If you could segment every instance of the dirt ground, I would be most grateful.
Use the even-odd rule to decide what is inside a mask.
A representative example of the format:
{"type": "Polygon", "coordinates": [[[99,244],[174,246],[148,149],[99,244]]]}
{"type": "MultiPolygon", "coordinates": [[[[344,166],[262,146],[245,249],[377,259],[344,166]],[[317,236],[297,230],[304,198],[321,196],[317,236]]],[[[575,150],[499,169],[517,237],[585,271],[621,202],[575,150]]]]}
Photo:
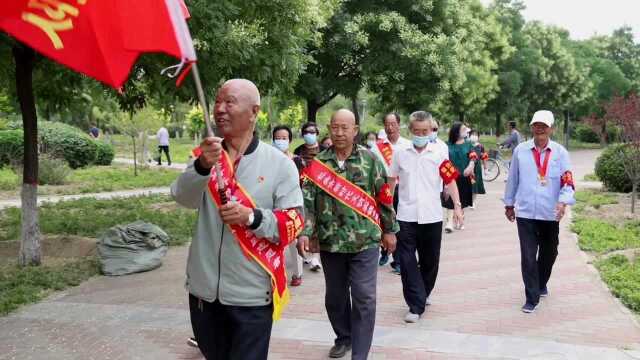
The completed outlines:
{"type": "MultiPolygon", "coordinates": [[[[73,258],[91,256],[96,254],[96,249],[97,239],[76,236],[64,235],[43,235],[42,240],[43,260],[45,264],[49,264],[57,262],[61,259],[73,258]]],[[[0,265],[13,262],[17,257],[20,247],[20,241],[2,241],[0,244],[0,265]]]]}

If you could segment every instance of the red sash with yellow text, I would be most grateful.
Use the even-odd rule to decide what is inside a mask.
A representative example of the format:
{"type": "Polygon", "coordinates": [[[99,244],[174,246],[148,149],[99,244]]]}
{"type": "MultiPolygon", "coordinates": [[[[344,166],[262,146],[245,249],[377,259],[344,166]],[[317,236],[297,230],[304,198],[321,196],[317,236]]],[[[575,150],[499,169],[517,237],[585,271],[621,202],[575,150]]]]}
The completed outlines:
{"type": "MultiPolygon", "coordinates": [[[[304,176],[329,195],[357,213],[369,220],[379,228],[381,228],[380,221],[380,213],[376,199],[359,187],[337,173],[332,169],[317,159],[313,159],[310,164],[305,170],[304,176]]],[[[388,185],[386,183],[378,197],[380,202],[384,204],[392,202],[393,197],[388,185]]]]}
{"type": "Polygon", "coordinates": [[[391,144],[387,142],[381,141],[377,141],[376,144],[381,154],[384,161],[387,166],[391,166],[391,164],[393,156],[393,149],[391,144]]]}
{"type": "MultiPolygon", "coordinates": [[[[287,304],[290,296],[287,286],[287,278],[285,268],[284,250],[290,242],[297,238],[304,225],[302,217],[295,209],[289,210],[274,210],[279,230],[280,241],[277,245],[265,238],[258,238],[247,226],[236,224],[228,226],[247,258],[255,260],[270,276],[273,290],[273,304],[274,308],[273,319],[278,321],[284,308],[287,304]]],[[[227,190],[227,198],[250,208],[255,209],[256,205],[246,190],[236,180],[234,176],[234,167],[227,152],[223,150],[218,165],[227,190]]],[[[208,193],[217,206],[221,208],[222,202],[218,191],[216,171],[212,171],[208,186],[208,193]]],[[[196,149],[192,152],[197,157],[200,153],[200,149],[196,149]]]]}

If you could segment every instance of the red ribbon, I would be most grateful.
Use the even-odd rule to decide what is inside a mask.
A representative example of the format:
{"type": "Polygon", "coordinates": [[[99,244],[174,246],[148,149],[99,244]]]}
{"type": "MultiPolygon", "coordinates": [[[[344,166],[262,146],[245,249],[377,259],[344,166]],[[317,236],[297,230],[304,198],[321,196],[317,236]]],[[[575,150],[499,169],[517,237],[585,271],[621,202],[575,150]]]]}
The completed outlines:
{"type": "Polygon", "coordinates": [[[532,149],[535,163],[538,171],[538,173],[541,179],[545,179],[547,171],[549,162],[551,155],[551,150],[552,149],[548,148],[544,151],[548,153],[547,154],[544,160],[544,164],[541,164],[541,152],[539,152],[537,148],[533,148],[535,149],[532,149]]]}

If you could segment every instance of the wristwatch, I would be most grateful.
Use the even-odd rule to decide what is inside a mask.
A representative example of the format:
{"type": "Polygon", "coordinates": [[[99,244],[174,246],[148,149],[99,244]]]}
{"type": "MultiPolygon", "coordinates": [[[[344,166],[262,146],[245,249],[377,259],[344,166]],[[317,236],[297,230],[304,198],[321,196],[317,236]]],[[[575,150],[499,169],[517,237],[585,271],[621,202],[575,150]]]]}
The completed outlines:
{"type": "Polygon", "coordinates": [[[255,220],[255,216],[253,211],[249,214],[247,222],[244,224],[247,226],[251,226],[255,220]]]}

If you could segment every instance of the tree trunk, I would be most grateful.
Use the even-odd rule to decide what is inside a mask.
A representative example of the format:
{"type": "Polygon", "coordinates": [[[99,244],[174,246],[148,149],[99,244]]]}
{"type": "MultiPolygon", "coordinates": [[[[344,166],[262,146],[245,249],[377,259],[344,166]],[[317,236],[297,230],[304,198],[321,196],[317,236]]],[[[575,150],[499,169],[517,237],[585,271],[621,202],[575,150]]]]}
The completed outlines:
{"type": "Polygon", "coordinates": [[[496,132],[495,134],[497,139],[501,134],[502,125],[501,122],[501,114],[500,112],[496,112],[495,116],[496,116],[495,120],[496,120],[496,132]]]}
{"type": "Polygon", "coordinates": [[[358,109],[358,107],[357,96],[355,96],[351,98],[351,102],[352,110],[355,116],[356,124],[360,125],[360,115],[358,109]]]}
{"type": "Polygon", "coordinates": [[[140,163],[144,166],[148,165],[147,161],[149,158],[148,140],[146,131],[144,131],[140,133],[142,148],[142,152],[141,159],[140,163]]]}
{"type": "Polygon", "coordinates": [[[22,208],[22,236],[18,262],[21,266],[30,265],[41,265],[41,250],[40,233],[38,223],[37,192],[38,177],[37,116],[32,85],[32,76],[35,54],[32,48],[16,44],[13,48],[13,54],[16,65],[16,88],[23,120],[24,140],[24,154],[23,181],[21,194],[22,208]]]}
{"type": "Polygon", "coordinates": [[[609,141],[608,136],[606,124],[606,120],[603,120],[603,123],[601,129],[601,147],[605,148],[609,141]]]}
{"type": "Polygon", "coordinates": [[[637,179],[634,179],[634,180],[632,183],[631,203],[631,212],[632,214],[635,213],[635,205],[637,194],[637,179]]]}
{"type": "Polygon", "coordinates": [[[135,140],[136,136],[131,136],[132,140],[133,148],[133,152],[134,170],[134,176],[137,176],[137,155],[136,142],[135,140]]]}
{"type": "Polygon", "coordinates": [[[307,107],[308,121],[311,122],[317,123],[316,118],[317,120],[317,113],[321,106],[317,103],[311,99],[307,99],[307,107]]]}
{"type": "Polygon", "coordinates": [[[564,113],[565,118],[564,125],[564,146],[568,151],[569,149],[569,142],[570,136],[569,132],[570,126],[569,127],[570,119],[570,112],[566,109],[564,113]]]}
{"type": "Polygon", "coordinates": [[[458,119],[459,122],[464,123],[465,116],[465,112],[464,111],[460,111],[458,114],[459,118],[458,119]]]}

